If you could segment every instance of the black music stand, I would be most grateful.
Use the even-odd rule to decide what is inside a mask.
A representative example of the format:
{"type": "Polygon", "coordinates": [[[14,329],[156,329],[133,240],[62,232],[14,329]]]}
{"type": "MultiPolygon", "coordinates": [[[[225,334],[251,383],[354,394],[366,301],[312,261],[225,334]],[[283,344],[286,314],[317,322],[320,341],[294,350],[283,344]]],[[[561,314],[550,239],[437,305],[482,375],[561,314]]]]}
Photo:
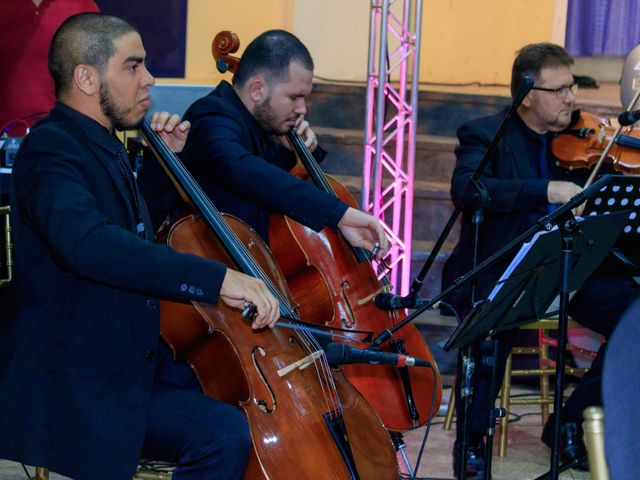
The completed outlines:
{"type": "Polygon", "coordinates": [[[617,175],[611,175],[612,181],[589,200],[585,206],[584,215],[586,217],[624,210],[630,210],[626,223],[619,238],[615,245],[624,259],[617,255],[626,265],[640,272],[640,250],[637,246],[640,242],[640,177],[617,175]]]}
{"type": "MultiPolygon", "coordinates": [[[[538,232],[531,241],[524,244],[487,298],[478,305],[458,326],[443,348],[448,351],[530,322],[532,318],[542,318],[559,291],[561,278],[560,274],[562,257],[560,232],[557,228],[549,232],[538,232]]],[[[585,235],[579,235],[574,238],[573,264],[569,276],[569,291],[576,291],[602,261],[618,237],[628,215],[628,211],[605,215],[591,216],[577,222],[585,235]]]]}
{"type": "MultiPolygon", "coordinates": [[[[550,231],[537,233],[530,242],[524,244],[487,298],[476,306],[456,329],[443,348],[447,351],[466,346],[476,341],[516,327],[542,317],[560,290],[561,296],[561,306],[559,328],[558,352],[563,352],[566,344],[568,293],[577,290],[602,261],[620,234],[629,212],[625,211],[586,218],[578,222],[577,228],[567,228],[568,223],[575,222],[570,214],[562,223],[563,230],[556,228],[550,231]]],[[[560,411],[564,384],[564,357],[560,355],[556,364],[555,411],[560,411]]],[[[559,415],[556,415],[551,461],[552,477],[557,478],[559,442],[559,415]]],[[[489,457],[484,478],[490,478],[491,467],[489,457]]]]}

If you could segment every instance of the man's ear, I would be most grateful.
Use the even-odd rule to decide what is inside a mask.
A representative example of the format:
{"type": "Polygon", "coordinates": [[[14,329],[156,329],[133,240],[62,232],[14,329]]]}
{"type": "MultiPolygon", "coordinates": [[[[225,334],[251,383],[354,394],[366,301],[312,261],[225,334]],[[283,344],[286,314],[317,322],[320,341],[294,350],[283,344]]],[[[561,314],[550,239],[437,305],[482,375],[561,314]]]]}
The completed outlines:
{"type": "Polygon", "coordinates": [[[99,92],[100,84],[100,76],[96,68],[90,65],[80,64],[75,67],[73,74],[73,80],[76,87],[85,94],[89,96],[93,95],[99,92]]]}
{"type": "Polygon", "coordinates": [[[265,79],[262,75],[256,75],[248,79],[248,89],[249,95],[251,99],[254,103],[262,103],[268,96],[268,86],[265,79]]]}
{"type": "Polygon", "coordinates": [[[521,105],[528,109],[529,108],[531,108],[532,100],[532,92],[530,91],[525,97],[521,103],[521,105]]]}

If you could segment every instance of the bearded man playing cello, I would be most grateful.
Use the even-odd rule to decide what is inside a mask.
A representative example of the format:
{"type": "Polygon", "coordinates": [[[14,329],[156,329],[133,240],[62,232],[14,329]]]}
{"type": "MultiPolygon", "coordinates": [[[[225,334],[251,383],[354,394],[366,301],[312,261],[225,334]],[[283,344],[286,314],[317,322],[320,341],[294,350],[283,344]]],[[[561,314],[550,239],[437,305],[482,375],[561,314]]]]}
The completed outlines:
{"type": "MultiPolygon", "coordinates": [[[[3,296],[0,347],[0,457],[52,469],[77,480],[131,479],[141,456],[178,463],[173,479],[240,479],[244,473],[252,444],[246,419],[237,408],[204,395],[187,365],[173,362],[171,351],[159,338],[159,298],[215,303],[219,300],[236,309],[248,301],[258,308],[252,327],[274,326],[279,317],[279,303],[261,281],[229,269],[222,264],[153,243],[153,228],[129,167],[121,154],[127,154],[113,130],[138,126],[149,106],[149,88],[155,83],[145,66],[145,51],[139,34],[130,24],[116,17],[90,13],[69,17],[53,36],[48,66],[56,84],[57,103],[46,120],[35,126],[22,144],[13,171],[12,219],[15,243],[15,279],[3,296]]],[[[164,113],[153,116],[152,126],[176,152],[183,147],[190,125],[164,113]]]]}
{"type": "MultiPolygon", "coordinates": [[[[372,251],[378,242],[377,258],[381,259],[388,249],[389,243],[380,223],[375,217],[354,208],[288,173],[297,161],[284,135],[294,126],[317,161],[321,161],[327,153],[318,145],[316,136],[304,117],[306,110],[305,101],[312,89],[313,61],[306,47],[291,33],[281,30],[270,30],[260,35],[248,45],[238,64],[232,85],[223,80],[209,95],[196,101],[186,112],[184,118],[191,122],[192,128],[183,153],[186,166],[220,211],[236,216],[254,228],[268,244],[269,216],[275,211],[317,231],[325,227],[338,228],[351,245],[372,251]]],[[[144,173],[143,182],[151,188],[160,174],[152,169],[144,173]]],[[[173,200],[169,195],[165,205],[173,200]]],[[[153,212],[164,208],[150,208],[153,212]]]]}

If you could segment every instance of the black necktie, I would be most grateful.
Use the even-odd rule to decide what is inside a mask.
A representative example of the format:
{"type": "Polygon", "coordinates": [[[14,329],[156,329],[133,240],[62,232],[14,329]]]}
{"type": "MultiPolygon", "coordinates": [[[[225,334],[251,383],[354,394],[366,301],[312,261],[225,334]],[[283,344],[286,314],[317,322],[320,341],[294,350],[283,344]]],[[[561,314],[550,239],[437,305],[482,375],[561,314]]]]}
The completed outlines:
{"type": "Polygon", "coordinates": [[[152,240],[152,225],[147,207],[138,187],[136,179],[131,169],[128,153],[121,143],[117,153],[117,162],[118,169],[123,180],[129,191],[131,200],[134,207],[136,218],[136,229],[139,236],[148,240],[152,240]]]}

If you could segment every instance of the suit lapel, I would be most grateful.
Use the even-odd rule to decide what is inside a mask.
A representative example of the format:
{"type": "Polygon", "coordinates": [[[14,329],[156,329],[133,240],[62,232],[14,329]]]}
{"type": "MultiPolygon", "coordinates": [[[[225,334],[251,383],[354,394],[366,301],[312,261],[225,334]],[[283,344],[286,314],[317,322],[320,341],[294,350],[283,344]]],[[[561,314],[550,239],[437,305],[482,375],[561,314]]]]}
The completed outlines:
{"type": "MultiPolygon", "coordinates": [[[[516,139],[520,139],[519,135],[513,135],[508,133],[504,138],[505,142],[506,158],[512,158],[516,160],[512,163],[514,178],[523,179],[533,178],[537,178],[537,172],[531,163],[532,153],[523,148],[523,145],[516,139]]],[[[508,130],[512,132],[512,128],[519,128],[513,125],[508,130]]],[[[536,151],[534,155],[538,155],[536,151]]]]}
{"type": "Polygon", "coordinates": [[[92,155],[108,174],[117,191],[120,198],[127,211],[129,219],[129,229],[135,232],[136,218],[129,191],[115,163],[114,155],[118,155],[109,149],[87,137],[83,134],[83,142],[92,155]]]}
{"type": "Polygon", "coordinates": [[[62,123],[72,136],[78,139],[86,148],[88,152],[107,173],[118,193],[128,217],[128,229],[136,232],[136,217],[130,193],[115,163],[118,150],[121,146],[118,139],[112,136],[102,127],[81,113],[62,103],[57,103],[53,110],[49,114],[51,118],[62,123]]]}

